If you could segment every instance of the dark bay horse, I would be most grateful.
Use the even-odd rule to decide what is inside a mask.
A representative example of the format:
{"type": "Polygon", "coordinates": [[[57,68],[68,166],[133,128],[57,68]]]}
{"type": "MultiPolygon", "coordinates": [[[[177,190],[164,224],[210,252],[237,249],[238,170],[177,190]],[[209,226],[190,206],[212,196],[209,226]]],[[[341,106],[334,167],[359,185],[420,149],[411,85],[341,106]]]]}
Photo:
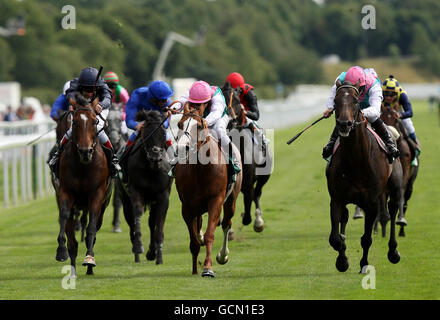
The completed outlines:
{"type": "Polygon", "coordinates": [[[59,169],[59,186],[57,192],[57,201],[59,209],[59,223],[60,227],[56,260],[63,261],[70,257],[72,269],[71,276],[76,276],[76,260],[78,249],[78,243],[75,238],[74,221],[74,209],[89,211],[89,222],[87,227],[85,240],[87,252],[82,266],[87,266],[87,274],[93,274],[93,269],[96,265],[93,249],[96,241],[96,234],[102,224],[104,212],[110,200],[112,188],[108,170],[106,157],[97,137],[97,126],[98,120],[93,108],[100,102],[98,98],[91,103],[79,93],[75,95],[75,100],[69,100],[73,108],[72,117],[72,135],[70,141],[66,144],[65,149],[61,155],[59,169]],[[68,243],[65,247],[65,233],[67,237],[68,243]]]}
{"type": "Polygon", "coordinates": [[[180,136],[177,145],[179,161],[175,168],[175,178],[176,186],[182,205],[182,215],[188,229],[190,237],[190,250],[192,254],[192,273],[197,275],[197,259],[202,241],[206,247],[206,257],[204,261],[202,276],[214,277],[211,254],[214,240],[214,232],[220,220],[221,211],[223,206],[224,213],[221,224],[223,231],[223,245],[216,257],[217,263],[224,264],[228,262],[228,235],[232,225],[232,220],[235,210],[236,200],[241,188],[242,171],[238,172],[236,182],[232,186],[227,195],[228,175],[227,161],[217,142],[208,132],[207,125],[202,117],[206,104],[202,104],[200,108],[190,108],[188,102],[184,108],[184,114],[178,124],[180,136]],[[206,232],[201,235],[202,221],[202,215],[208,211],[208,220],[206,232]]]}
{"type": "Polygon", "coordinates": [[[405,232],[404,229],[407,224],[405,217],[408,205],[408,201],[412,195],[414,183],[418,173],[419,166],[411,166],[411,162],[415,154],[414,146],[410,147],[412,142],[408,136],[405,128],[397,116],[397,110],[396,110],[390,106],[386,106],[382,103],[381,112],[381,118],[387,125],[392,126],[397,130],[400,135],[399,139],[397,141],[397,146],[400,152],[400,160],[403,171],[403,179],[404,197],[403,212],[400,213],[396,222],[400,227],[399,236],[405,236],[405,232]]]}
{"type": "Polygon", "coordinates": [[[150,230],[150,240],[149,249],[146,255],[147,260],[156,260],[156,264],[163,264],[162,250],[164,235],[164,226],[169,205],[169,199],[172,183],[172,178],[168,176],[170,166],[166,158],[166,128],[162,125],[163,121],[162,115],[157,111],[141,111],[136,114],[136,121],[145,123],[131,151],[128,155],[127,163],[128,189],[123,188],[122,181],[118,178],[117,182],[122,190],[122,199],[124,215],[130,229],[130,237],[132,244],[132,251],[135,256],[135,262],[140,262],[139,254],[144,252],[141,237],[141,217],[147,205],[150,209],[148,222],[150,230]]]}
{"type": "Polygon", "coordinates": [[[360,238],[363,251],[363,255],[360,262],[361,272],[365,272],[364,267],[368,265],[368,252],[372,242],[372,230],[375,219],[384,210],[385,202],[385,192],[389,194],[388,208],[391,219],[391,230],[389,242],[388,260],[394,264],[400,261],[395,234],[395,218],[398,210],[403,210],[402,175],[400,160],[396,159],[391,166],[388,161],[387,156],[380,148],[374,136],[367,128],[367,124],[359,105],[359,83],[352,85],[338,81],[335,102],[336,125],[338,129],[340,142],[338,149],[333,155],[326,169],[326,173],[328,189],[331,199],[330,207],[331,221],[331,231],[329,239],[330,244],[339,254],[336,261],[336,268],[341,272],[345,272],[349,266],[348,260],[345,254],[346,247],[345,240],[345,228],[348,221],[348,213],[347,204],[352,203],[357,205],[363,209],[365,213],[364,235],[360,238]]]}
{"type": "MultiPolygon", "coordinates": [[[[123,119],[122,105],[117,103],[112,103],[112,106],[110,108],[109,113],[106,119],[108,124],[105,128],[105,130],[115,151],[116,152],[125,145],[127,139],[124,135],[121,130],[123,119]]],[[[115,183],[114,186],[113,199],[112,203],[113,207],[113,217],[112,224],[113,228],[112,230],[117,233],[121,232],[120,223],[120,210],[122,206],[122,201],[121,199],[122,195],[121,184],[115,183]]]]}
{"type": "Polygon", "coordinates": [[[262,218],[262,210],[260,205],[260,201],[263,187],[269,179],[272,171],[273,159],[269,149],[264,153],[260,145],[256,144],[254,140],[254,134],[248,126],[245,126],[246,121],[246,117],[241,106],[239,92],[232,87],[228,81],[221,89],[228,105],[228,113],[232,120],[230,122],[228,127],[229,131],[229,135],[234,144],[239,148],[242,160],[243,172],[243,179],[241,189],[243,194],[244,206],[244,212],[242,215],[242,221],[243,225],[248,225],[252,222],[251,211],[253,201],[256,207],[255,213],[254,230],[260,233],[264,228],[264,222],[262,218]]]}

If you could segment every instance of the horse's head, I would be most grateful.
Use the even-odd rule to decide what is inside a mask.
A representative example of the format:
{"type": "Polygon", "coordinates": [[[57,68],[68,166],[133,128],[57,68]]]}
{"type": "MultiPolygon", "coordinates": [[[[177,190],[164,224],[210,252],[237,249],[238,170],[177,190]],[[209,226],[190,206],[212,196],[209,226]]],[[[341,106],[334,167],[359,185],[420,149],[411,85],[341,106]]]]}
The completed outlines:
{"type": "Polygon", "coordinates": [[[231,86],[230,82],[227,81],[221,89],[224,96],[228,105],[228,114],[232,120],[231,124],[237,126],[242,126],[246,122],[246,118],[243,113],[242,108],[240,97],[241,91],[240,93],[240,88],[235,89],[231,86]]]}
{"type": "Polygon", "coordinates": [[[381,118],[384,122],[386,125],[397,127],[399,116],[398,110],[390,105],[383,103],[382,102],[381,109],[381,118]]]}
{"type": "Polygon", "coordinates": [[[73,108],[72,125],[72,143],[76,148],[78,152],[80,160],[83,164],[89,164],[92,160],[93,154],[95,149],[97,138],[97,128],[98,120],[94,110],[99,101],[98,97],[92,102],[90,102],[83,96],[79,93],[77,93],[74,100],[70,99],[70,103],[73,108]]]}
{"type": "Polygon", "coordinates": [[[336,125],[338,129],[340,136],[345,137],[349,136],[350,132],[358,125],[362,123],[360,120],[363,116],[360,108],[360,104],[358,99],[359,95],[359,81],[354,85],[347,82],[342,83],[338,80],[336,84],[336,95],[334,101],[336,121],[336,125]]]}
{"type": "Polygon", "coordinates": [[[164,156],[166,147],[166,131],[165,127],[161,124],[164,119],[160,112],[153,110],[141,110],[136,115],[135,120],[139,122],[143,121],[145,124],[142,129],[140,133],[142,143],[142,147],[146,156],[149,161],[153,166],[157,166],[162,160],[164,156]]]}

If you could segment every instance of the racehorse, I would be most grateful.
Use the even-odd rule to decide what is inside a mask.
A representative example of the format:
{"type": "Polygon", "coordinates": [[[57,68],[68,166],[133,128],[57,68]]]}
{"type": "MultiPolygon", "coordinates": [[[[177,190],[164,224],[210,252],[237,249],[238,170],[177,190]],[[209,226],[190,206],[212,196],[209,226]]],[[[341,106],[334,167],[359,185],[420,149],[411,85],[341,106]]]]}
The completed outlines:
{"type": "Polygon", "coordinates": [[[87,266],[87,274],[91,276],[96,265],[93,249],[96,239],[96,234],[102,224],[104,212],[110,200],[112,188],[112,181],[109,176],[106,156],[98,140],[97,124],[98,120],[94,110],[99,101],[98,97],[91,103],[77,92],[74,100],[70,99],[70,103],[73,108],[72,117],[72,135],[70,141],[66,144],[65,149],[61,155],[59,167],[59,186],[57,192],[57,201],[59,209],[59,223],[60,229],[58,237],[58,246],[55,260],[64,261],[70,256],[72,269],[71,276],[76,276],[76,260],[78,249],[78,243],[75,238],[74,221],[74,209],[87,210],[89,214],[89,222],[87,227],[85,240],[87,252],[82,266],[87,266]],[[65,247],[65,233],[67,237],[68,243],[65,247]]]}
{"type": "Polygon", "coordinates": [[[339,133],[339,143],[334,144],[337,148],[326,168],[327,185],[330,196],[331,229],[329,243],[339,254],[336,261],[336,267],[338,271],[345,272],[349,266],[348,260],[345,254],[346,247],[345,240],[345,228],[348,221],[348,210],[346,206],[349,202],[355,204],[363,209],[365,213],[364,234],[361,238],[361,243],[363,250],[363,255],[360,261],[361,272],[367,272],[364,267],[368,265],[368,252],[372,242],[372,230],[374,222],[379,213],[384,210],[385,202],[385,192],[389,194],[388,208],[391,219],[391,229],[389,243],[388,259],[392,264],[400,261],[395,234],[395,218],[398,210],[403,210],[402,172],[399,158],[395,160],[392,165],[389,164],[386,153],[382,151],[372,132],[367,127],[367,123],[360,108],[359,99],[359,82],[354,85],[337,81],[335,104],[336,125],[339,133]]]}
{"type": "Polygon", "coordinates": [[[212,262],[211,253],[214,240],[214,231],[220,220],[220,215],[223,207],[224,212],[221,224],[223,231],[223,245],[216,257],[217,263],[222,264],[228,263],[228,235],[232,225],[232,220],[235,210],[236,200],[240,191],[242,179],[241,170],[237,175],[235,183],[227,190],[228,182],[228,166],[227,161],[217,141],[208,132],[206,121],[202,118],[207,104],[203,104],[198,108],[191,108],[187,102],[184,107],[184,113],[178,124],[180,137],[177,143],[179,161],[175,168],[175,178],[176,186],[182,205],[182,215],[188,229],[190,237],[190,250],[192,254],[192,274],[197,274],[197,259],[202,241],[206,247],[206,256],[203,267],[202,276],[214,277],[215,275],[212,269],[212,262]],[[202,215],[208,211],[208,221],[206,231],[203,236],[201,232],[202,224],[202,215]],[[209,158],[207,162],[205,157],[209,158]]]}
{"type": "MultiPolygon", "coordinates": [[[[56,141],[60,142],[64,135],[70,127],[71,117],[71,112],[63,110],[58,110],[59,117],[57,121],[56,132],[56,141]]],[[[84,240],[85,234],[85,229],[87,225],[87,210],[82,210],[74,209],[75,213],[75,231],[81,230],[81,242],[85,241],[84,240]]],[[[51,175],[51,182],[56,192],[59,184],[57,180],[54,175],[51,175]]],[[[54,147],[49,156],[51,159],[51,154],[56,151],[54,147]]]]}
{"type": "Polygon", "coordinates": [[[402,166],[403,172],[404,201],[403,208],[403,212],[399,216],[396,222],[400,227],[399,236],[405,236],[405,232],[404,229],[407,223],[405,216],[408,205],[408,201],[412,195],[414,183],[418,173],[419,166],[411,166],[412,159],[415,155],[415,151],[414,146],[411,146],[412,141],[410,139],[404,126],[397,116],[397,110],[396,110],[390,106],[386,106],[383,104],[381,108],[381,118],[387,125],[392,126],[397,129],[400,135],[399,139],[397,141],[397,146],[400,152],[400,161],[402,166]]]}
{"type": "Polygon", "coordinates": [[[260,204],[260,200],[262,193],[262,188],[270,178],[273,160],[270,152],[267,149],[264,155],[260,147],[255,142],[252,130],[249,126],[245,126],[246,121],[246,117],[241,105],[238,91],[233,88],[228,81],[222,88],[222,91],[228,104],[228,114],[232,119],[228,125],[229,133],[233,142],[239,149],[242,160],[243,172],[243,179],[241,189],[243,194],[244,206],[244,212],[242,215],[242,221],[243,225],[249,225],[252,221],[251,212],[252,202],[254,202],[256,207],[255,213],[254,230],[260,233],[264,228],[264,222],[262,218],[262,210],[260,204]],[[259,174],[257,170],[263,171],[259,174]]]}
{"type": "Polygon", "coordinates": [[[140,262],[139,254],[144,252],[141,239],[141,217],[147,205],[150,207],[149,217],[150,239],[149,249],[146,255],[147,260],[156,260],[156,264],[163,264],[162,250],[164,235],[163,229],[169,204],[169,199],[172,183],[172,178],[168,176],[170,166],[166,158],[166,128],[162,125],[163,121],[162,116],[158,111],[144,111],[137,112],[135,120],[139,122],[143,121],[145,124],[141,130],[131,152],[128,155],[127,164],[128,186],[124,188],[120,179],[116,181],[122,191],[122,200],[124,215],[130,229],[130,237],[132,244],[132,251],[135,256],[135,262],[140,262]]]}
{"type": "MultiPolygon", "coordinates": [[[[122,118],[122,112],[121,105],[116,103],[112,103],[107,118],[108,126],[105,127],[105,130],[115,151],[116,152],[125,145],[127,139],[125,139],[123,133],[121,132],[122,118]]],[[[121,233],[120,224],[120,210],[122,206],[122,201],[121,199],[123,190],[121,190],[122,185],[118,183],[114,184],[113,200],[112,204],[113,206],[113,221],[112,219],[113,232],[121,233]]]]}

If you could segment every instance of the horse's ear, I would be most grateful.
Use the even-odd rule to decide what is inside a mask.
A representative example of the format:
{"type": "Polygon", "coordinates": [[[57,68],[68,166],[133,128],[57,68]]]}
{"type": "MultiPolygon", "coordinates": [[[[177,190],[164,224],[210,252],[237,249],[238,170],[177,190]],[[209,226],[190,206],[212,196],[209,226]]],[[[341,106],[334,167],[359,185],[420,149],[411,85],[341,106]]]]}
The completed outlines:
{"type": "Polygon", "coordinates": [[[74,101],[71,97],[69,100],[69,105],[71,106],[75,109],[76,108],[76,104],[75,99],[74,101]]]}
{"type": "Polygon", "coordinates": [[[184,106],[184,113],[189,113],[190,112],[189,107],[189,102],[186,102],[184,106]]]}
{"type": "Polygon", "coordinates": [[[338,80],[337,78],[336,85],[337,88],[341,86],[342,84],[342,83],[339,78],[338,80]]]}
{"type": "Polygon", "coordinates": [[[94,108],[97,104],[98,106],[99,101],[99,97],[96,97],[92,103],[92,105],[94,108]]]}

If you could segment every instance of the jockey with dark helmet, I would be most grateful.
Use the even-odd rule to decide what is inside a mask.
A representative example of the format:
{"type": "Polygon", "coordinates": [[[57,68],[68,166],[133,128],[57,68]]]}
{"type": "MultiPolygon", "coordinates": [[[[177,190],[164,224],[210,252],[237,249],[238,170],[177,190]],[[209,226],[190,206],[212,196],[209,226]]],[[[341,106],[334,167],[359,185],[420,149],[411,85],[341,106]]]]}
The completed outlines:
{"type": "MultiPolygon", "coordinates": [[[[75,94],[79,92],[86,98],[90,99],[94,97],[95,93],[99,99],[99,102],[95,108],[95,113],[99,115],[98,117],[97,132],[99,132],[98,137],[101,144],[106,155],[109,166],[111,176],[115,176],[120,169],[117,158],[115,157],[113,147],[107,135],[104,130],[100,130],[105,126],[105,120],[108,114],[111,105],[112,95],[111,91],[105,82],[100,76],[97,80],[98,70],[88,66],[81,71],[79,77],[70,81],[70,86],[66,93],[66,100],[74,99],[75,94]]],[[[65,145],[70,139],[72,131],[72,125],[69,129],[59,143],[58,149],[54,154],[52,158],[47,161],[52,171],[56,176],[60,155],[65,145]]]]}
{"type": "MultiPolygon", "coordinates": [[[[169,106],[171,102],[169,98],[173,95],[173,91],[167,83],[160,80],[152,81],[149,86],[141,87],[134,90],[131,95],[126,105],[126,119],[125,119],[127,127],[135,131],[130,136],[125,147],[120,149],[118,156],[124,168],[124,163],[123,161],[129,153],[140,131],[145,124],[144,122],[138,122],[135,120],[135,116],[138,111],[145,110],[154,110],[159,111],[162,115],[167,116],[164,109],[169,106]]],[[[166,136],[166,142],[168,147],[172,146],[171,138],[167,131],[166,136]]],[[[167,130],[169,127],[169,118],[163,124],[167,130]]]]}
{"type": "MultiPolygon", "coordinates": [[[[389,162],[392,163],[394,158],[399,158],[399,152],[394,141],[389,133],[387,128],[380,116],[381,112],[382,94],[382,88],[381,83],[374,69],[364,69],[358,66],[353,67],[349,68],[347,72],[342,72],[335,80],[335,82],[331,89],[331,93],[327,103],[327,108],[322,115],[326,118],[330,117],[334,109],[334,101],[336,94],[336,83],[338,80],[342,83],[347,83],[354,85],[359,82],[359,98],[361,110],[364,116],[384,142],[388,150],[388,154],[389,162]]],[[[327,145],[324,147],[322,155],[324,159],[328,159],[332,154],[334,145],[338,136],[338,128],[335,126],[329,141],[327,145]]]]}
{"type": "Polygon", "coordinates": [[[228,75],[225,82],[229,82],[234,89],[239,89],[240,93],[240,101],[243,107],[244,112],[246,117],[246,122],[244,126],[250,128],[253,133],[256,132],[259,139],[256,140],[262,143],[263,148],[266,148],[266,141],[262,129],[258,126],[257,122],[260,116],[257,101],[257,97],[254,91],[254,87],[249,84],[245,83],[244,77],[238,72],[233,72],[228,75]]]}
{"type": "Polygon", "coordinates": [[[405,129],[407,130],[409,138],[413,141],[412,147],[414,148],[415,154],[414,158],[411,164],[416,167],[418,164],[417,158],[421,151],[419,140],[416,138],[415,128],[411,119],[413,112],[411,104],[409,98],[407,94],[399,84],[399,82],[391,75],[383,82],[382,87],[384,98],[383,102],[385,106],[389,106],[395,110],[403,109],[404,110],[395,114],[401,121],[405,129]]]}

